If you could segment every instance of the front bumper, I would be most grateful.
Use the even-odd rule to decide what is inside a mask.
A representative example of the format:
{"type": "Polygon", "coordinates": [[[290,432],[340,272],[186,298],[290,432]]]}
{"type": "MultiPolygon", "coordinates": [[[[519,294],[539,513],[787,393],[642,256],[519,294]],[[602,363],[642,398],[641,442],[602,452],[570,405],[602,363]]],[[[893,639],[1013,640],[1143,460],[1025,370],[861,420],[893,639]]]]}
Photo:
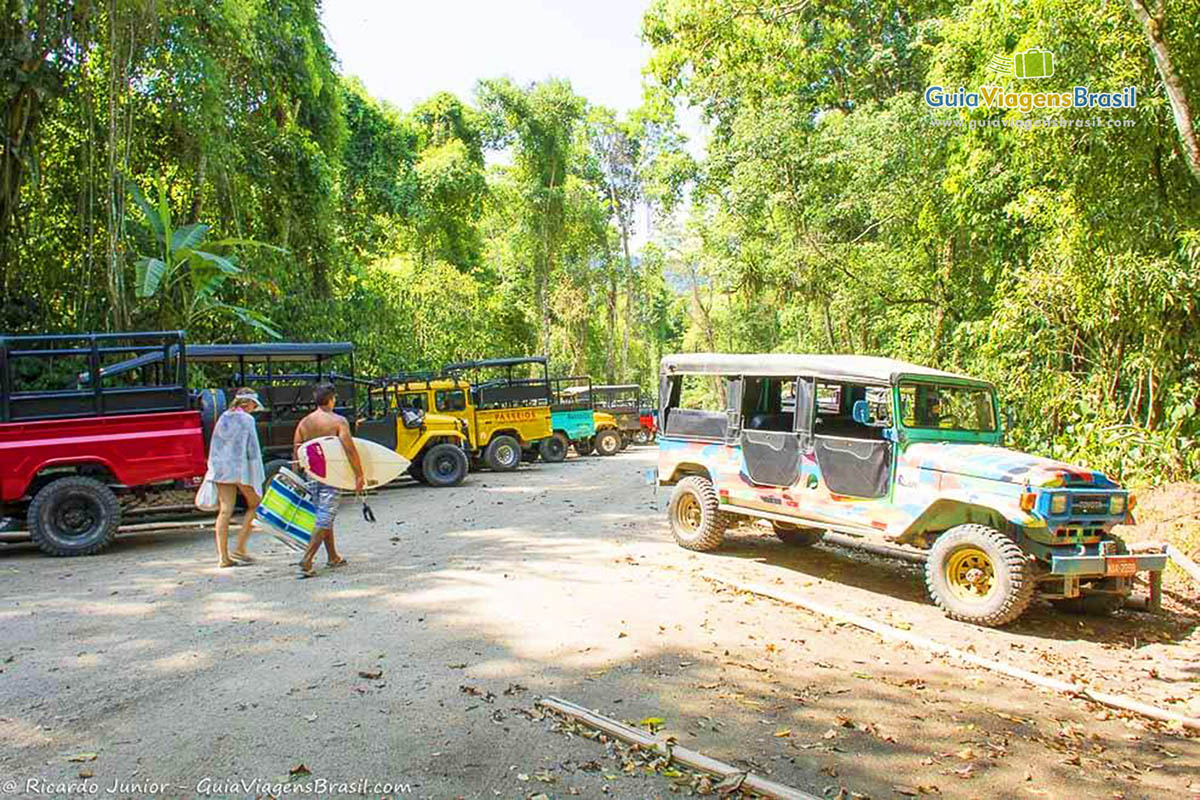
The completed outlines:
{"type": "Polygon", "coordinates": [[[1128,577],[1143,571],[1161,571],[1165,569],[1168,557],[1165,553],[1142,553],[1144,554],[1096,555],[1052,555],[1050,573],[1054,575],[1071,576],[1099,576],[1128,577]]]}

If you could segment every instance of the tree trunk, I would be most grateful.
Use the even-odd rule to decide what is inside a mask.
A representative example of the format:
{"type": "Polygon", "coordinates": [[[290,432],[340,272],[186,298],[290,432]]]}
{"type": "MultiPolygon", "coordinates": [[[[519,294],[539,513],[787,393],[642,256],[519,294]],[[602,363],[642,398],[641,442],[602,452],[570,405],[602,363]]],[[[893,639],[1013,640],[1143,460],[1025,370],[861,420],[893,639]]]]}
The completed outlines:
{"type": "Polygon", "coordinates": [[[1165,0],[1157,0],[1152,7],[1147,5],[1146,0],[1129,0],[1133,13],[1144,29],[1159,74],[1169,101],[1187,164],[1194,178],[1200,183],[1200,143],[1193,125],[1192,111],[1181,79],[1172,62],[1165,38],[1165,0]]]}

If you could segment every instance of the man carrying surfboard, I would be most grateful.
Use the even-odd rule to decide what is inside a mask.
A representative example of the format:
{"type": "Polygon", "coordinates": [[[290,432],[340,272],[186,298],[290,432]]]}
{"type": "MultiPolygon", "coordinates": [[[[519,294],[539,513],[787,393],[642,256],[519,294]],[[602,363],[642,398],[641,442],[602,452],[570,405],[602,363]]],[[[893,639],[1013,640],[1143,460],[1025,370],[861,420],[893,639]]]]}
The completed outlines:
{"type": "MultiPolygon", "coordinates": [[[[293,456],[298,459],[300,446],[310,440],[328,436],[336,436],[346,454],[355,476],[355,492],[361,492],[365,484],[362,462],[352,437],[348,421],[333,410],[336,403],[336,389],[331,383],[321,383],[313,390],[316,409],[300,421],[294,435],[293,456]]],[[[313,478],[308,485],[316,511],[315,529],[308,547],[299,563],[301,579],[316,576],[312,562],[322,542],[325,544],[329,567],[334,568],[346,565],[346,559],[337,554],[333,526],[340,502],[339,490],[313,478]]]]}

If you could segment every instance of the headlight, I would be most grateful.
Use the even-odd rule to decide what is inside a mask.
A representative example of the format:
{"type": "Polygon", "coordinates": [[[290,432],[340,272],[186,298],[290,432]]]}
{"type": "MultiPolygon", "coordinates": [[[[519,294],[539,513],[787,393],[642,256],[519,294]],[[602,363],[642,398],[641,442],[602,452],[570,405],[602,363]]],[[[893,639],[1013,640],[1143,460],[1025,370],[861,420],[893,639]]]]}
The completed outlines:
{"type": "Polygon", "coordinates": [[[1126,509],[1126,495],[1111,495],[1109,503],[1109,511],[1110,515],[1120,515],[1124,513],[1126,509]]]}
{"type": "Polygon", "coordinates": [[[1052,494],[1050,505],[1050,513],[1056,515],[1062,514],[1066,513],[1068,504],[1069,496],[1064,493],[1052,494]]]}

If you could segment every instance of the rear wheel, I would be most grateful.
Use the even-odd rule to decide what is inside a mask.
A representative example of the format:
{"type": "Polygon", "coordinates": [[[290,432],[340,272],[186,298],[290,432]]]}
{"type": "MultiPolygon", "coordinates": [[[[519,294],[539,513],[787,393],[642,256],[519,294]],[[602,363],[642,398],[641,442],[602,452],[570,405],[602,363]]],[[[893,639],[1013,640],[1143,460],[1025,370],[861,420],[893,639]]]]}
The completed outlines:
{"type": "Polygon", "coordinates": [[[771,521],[776,537],[787,544],[800,547],[811,547],[820,541],[824,535],[824,529],[801,527],[795,524],[776,521],[771,521]]]}
{"type": "Polygon", "coordinates": [[[718,498],[710,480],[700,476],[690,476],[680,480],[673,492],[668,508],[669,521],[677,544],[686,549],[698,551],[709,551],[717,549],[722,543],[729,518],[719,510],[718,498]]]}
{"type": "Polygon", "coordinates": [[[522,450],[517,439],[507,435],[500,435],[493,438],[485,450],[484,459],[490,469],[503,472],[516,470],[522,461],[522,450]]]}
{"type": "Polygon", "coordinates": [[[88,477],[72,476],[53,481],[38,492],[28,508],[28,522],[33,541],[46,553],[57,556],[92,555],[108,547],[115,537],[121,514],[119,504],[111,489],[99,481],[88,477]]]}
{"type": "Polygon", "coordinates": [[[553,436],[542,440],[539,447],[542,460],[549,463],[558,463],[565,460],[567,453],[568,441],[566,435],[560,432],[556,432],[553,436]]]}
{"type": "Polygon", "coordinates": [[[951,618],[986,626],[1000,626],[1017,619],[1026,609],[1032,598],[1035,585],[1032,568],[1024,551],[1009,537],[995,529],[980,524],[965,524],[954,527],[938,537],[930,551],[925,566],[927,588],[934,602],[951,618]]]}
{"type": "Polygon", "coordinates": [[[643,445],[647,444],[652,440],[649,431],[645,428],[641,428],[633,434],[633,444],[643,445]]]}
{"type": "Polygon", "coordinates": [[[599,431],[594,438],[594,443],[597,453],[602,456],[610,456],[615,454],[621,449],[621,438],[618,432],[610,428],[599,431]]]}
{"type": "Polygon", "coordinates": [[[449,443],[436,444],[421,456],[421,469],[423,482],[435,487],[449,487],[458,485],[464,480],[468,472],[469,466],[467,455],[460,447],[449,443]]]}
{"type": "Polygon", "coordinates": [[[581,456],[586,456],[591,454],[595,448],[592,436],[574,441],[574,446],[577,453],[581,456]]]}

